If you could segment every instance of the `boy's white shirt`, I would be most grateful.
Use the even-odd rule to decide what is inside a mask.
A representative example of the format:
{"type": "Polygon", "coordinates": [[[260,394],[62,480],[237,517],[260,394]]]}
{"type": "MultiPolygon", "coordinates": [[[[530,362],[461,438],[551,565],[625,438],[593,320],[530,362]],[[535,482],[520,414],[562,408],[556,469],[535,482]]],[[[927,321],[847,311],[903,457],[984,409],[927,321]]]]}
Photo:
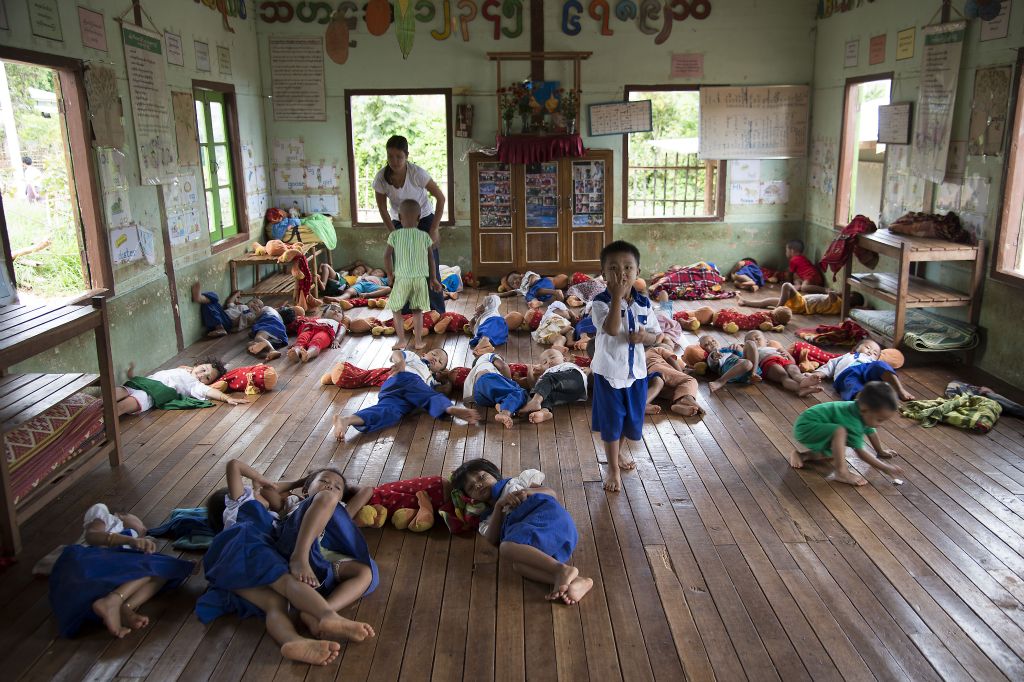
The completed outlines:
{"type": "Polygon", "coordinates": [[[474,391],[476,382],[482,375],[494,373],[499,375],[500,372],[494,363],[494,359],[500,359],[499,355],[495,353],[488,353],[477,358],[464,383],[463,402],[474,402],[474,391]]]}
{"type": "Polygon", "coordinates": [[[181,395],[198,399],[207,399],[211,387],[199,381],[189,369],[175,368],[158,372],[146,377],[152,380],[157,381],[173,389],[181,395]]]}
{"type": "Polygon", "coordinates": [[[858,352],[851,352],[829,360],[826,364],[815,370],[815,373],[824,374],[827,378],[834,379],[847,369],[855,365],[868,363],[876,360],[872,357],[863,355],[858,352]]]}
{"type": "Polygon", "coordinates": [[[405,363],[406,371],[416,374],[429,386],[433,386],[437,383],[432,374],[429,367],[423,359],[413,352],[403,350],[402,352],[405,363]]]}
{"type": "MultiPolygon", "coordinates": [[[[84,515],[83,526],[83,532],[77,543],[88,547],[88,545],[85,540],[85,529],[92,523],[98,520],[102,520],[104,524],[103,532],[108,533],[120,534],[135,537],[139,536],[133,529],[125,529],[123,521],[117,516],[109,511],[109,509],[104,503],[96,503],[89,508],[84,515]]],[[[120,546],[130,548],[130,545],[125,544],[120,546]]]]}
{"type": "Polygon", "coordinates": [[[484,309],[474,325],[473,330],[474,334],[485,321],[495,317],[500,316],[500,309],[501,301],[499,297],[493,293],[484,298],[484,309]]]}
{"type": "Polygon", "coordinates": [[[528,293],[529,289],[538,281],[541,279],[538,273],[532,271],[528,271],[523,274],[520,285],[517,291],[524,296],[528,293]]]}
{"type": "MultiPolygon", "coordinates": [[[[510,478],[503,488],[501,496],[494,503],[493,507],[497,509],[505,498],[512,493],[529,488],[542,486],[545,476],[541,471],[534,469],[528,469],[523,471],[516,477],[510,478]]],[[[482,520],[479,525],[479,530],[481,534],[486,534],[488,528],[493,517],[493,513],[486,518],[482,520]]]]}
{"type": "Polygon", "coordinates": [[[592,372],[603,377],[614,388],[628,388],[638,379],[644,379],[647,375],[645,354],[646,348],[641,344],[630,344],[629,339],[629,311],[634,317],[634,331],[645,330],[654,334],[660,333],[661,329],[652,305],[640,306],[635,299],[628,303],[623,299],[620,309],[621,317],[619,334],[613,338],[602,330],[610,309],[609,304],[595,299],[592,304],[591,313],[592,320],[597,330],[594,355],[591,365],[592,372]],[[629,347],[634,345],[632,368],[629,361],[629,347]]]}

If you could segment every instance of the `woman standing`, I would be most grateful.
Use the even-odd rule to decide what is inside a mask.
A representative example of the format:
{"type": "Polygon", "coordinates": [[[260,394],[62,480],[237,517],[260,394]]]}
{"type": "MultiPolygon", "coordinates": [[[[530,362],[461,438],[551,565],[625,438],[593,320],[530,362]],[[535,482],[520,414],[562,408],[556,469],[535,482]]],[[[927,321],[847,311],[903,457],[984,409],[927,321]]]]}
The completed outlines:
{"type": "MultiPolygon", "coordinates": [[[[402,227],[398,218],[398,209],[403,200],[412,199],[420,204],[420,217],[418,229],[427,232],[436,244],[440,244],[439,227],[445,204],[445,196],[426,170],[408,161],[409,148],[407,138],[396,135],[389,138],[386,144],[387,154],[387,164],[376,176],[373,183],[378,208],[384,224],[390,231],[402,227]],[[434,198],[435,205],[431,206],[430,196],[434,198]]],[[[431,309],[441,313],[445,312],[444,293],[430,290],[431,309]]],[[[433,253],[437,278],[440,282],[439,257],[439,248],[434,248],[433,253]]]]}

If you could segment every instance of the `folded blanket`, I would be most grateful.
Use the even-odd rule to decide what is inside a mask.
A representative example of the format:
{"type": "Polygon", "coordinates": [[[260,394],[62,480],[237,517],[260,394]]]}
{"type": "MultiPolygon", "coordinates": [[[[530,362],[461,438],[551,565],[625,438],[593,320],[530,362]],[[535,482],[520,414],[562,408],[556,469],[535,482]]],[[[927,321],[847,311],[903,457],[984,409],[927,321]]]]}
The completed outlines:
{"type": "Polygon", "coordinates": [[[827,345],[850,346],[854,345],[859,341],[869,336],[868,332],[853,320],[847,319],[840,325],[832,325],[824,324],[814,327],[798,329],[796,333],[800,339],[818,345],[827,345]]]}
{"type": "MultiPolygon", "coordinates": [[[[906,347],[923,352],[940,352],[974,348],[979,342],[977,328],[973,325],[928,311],[919,309],[911,309],[907,311],[902,342],[906,347]]],[[[850,317],[866,327],[892,338],[895,328],[895,311],[854,309],[850,313],[850,317]]]]}
{"type": "Polygon", "coordinates": [[[986,433],[993,428],[1002,410],[1001,406],[993,400],[969,393],[964,393],[953,397],[911,401],[900,406],[900,413],[905,417],[920,421],[925,428],[932,427],[941,422],[960,428],[986,433]]]}

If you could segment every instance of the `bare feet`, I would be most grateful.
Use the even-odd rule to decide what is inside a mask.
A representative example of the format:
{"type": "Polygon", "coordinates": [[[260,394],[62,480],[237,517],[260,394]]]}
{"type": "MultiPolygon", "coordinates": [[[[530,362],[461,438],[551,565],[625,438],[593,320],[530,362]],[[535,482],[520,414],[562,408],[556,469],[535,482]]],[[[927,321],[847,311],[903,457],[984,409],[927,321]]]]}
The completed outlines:
{"type": "Polygon", "coordinates": [[[121,604],[121,621],[133,630],[137,630],[147,627],[149,623],[149,617],[138,613],[129,607],[126,602],[121,604]]]}
{"type": "Polygon", "coordinates": [[[283,658],[297,662],[315,665],[326,665],[336,659],[340,651],[340,645],[336,642],[332,642],[302,638],[287,643],[281,646],[280,651],[283,658]]]}
{"type": "Polygon", "coordinates": [[[550,601],[561,600],[569,604],[566,596],[572,582],[578,577],[579,571],[576,567],[563,564],[559,570],[552,585],[552,591],[546,595],[546,599],[550,601]]]}
{"type": "Polygon", "coordinates": [[[820,374],[812,373],[805,374],[799,383],[801,389],[813,386],[820,385],[822,378],[820,374]]]}
{"type": "Polygon", "coordinates": [[[621,480],[618,471],[610,471],[605,477],[603,487],[605,491],[612,492],[618,492],[621,488],[621,480]]]}
{"type": "Polygon", "coordinates": [[[651,403],[653,404],[648,404],[645,408],[645,415],[657,415],[662,413],[662,409],[661,406],[651,403]]]}
{"type": "Polygon", "coordinates": [[[725,386],[725,383],[721,381],[715,381],[709,383],[710,392],[715,393],[720,390],[725,386]]]}
{"type": "Polygon", "coordinates": [[[787,457],[790,464],[792,468],[798,469],[803,468],[804,464],[803,458],[801,453],[795,450],[789,453],[787,457]]]}
{"type": "Polygon", "coordinates": [[[916,399],[914,395],[905,390],[901,390],[898,394],[901,401],[912,401],[916,399]]]}
{"type": "Polygon", "coordinates": [[[748,384],[755,384],[763,381],[763,377],[755,373],[756,374],[751,374],[747,380],[748,384]]]}
{"type": "Polygon", "coordinates": [[[827,480],[830,480],[856,486],[861,486],[866,485],[867,481],[861,476],[853,471],[849,471],[845,473],[841,473],[837,471],[834,471],[827,476],[827,480]]]}
{"type": "Polygon", "coordinates": [[[226,336],[228,332],[220,325],[207,333],[207,338],[216,338],[226,336]]]}
{"type": "Polygon", "coordinates": [[[92,608],[94,612],[103,622],[111,634],[120,639],[131,633],[131,629],[123,625],[121,619],[121,608],[123,601],[117,594],[111,593],[106,596],[96,600],[92,603],[92,608]]]}
{"type": "Polygon", "coordinates": [[[553,414],[549,409],[543,408],[529,414],[529,421],[534,424],[539,424],[553,419],[553,414]]]}
{"type": "Polygon", "coordinates": [[[452,406],[447,411],[448,414],[454,417],[461,418],[471,425],[475,425],[479,423],[480,419],[479,413],[474,409],[452,406]]]}
{"type": "Polygon", "coordinates": [[[304,348],[298,348],[298,354],[299,360],[303,363],[308,362],[310,357],[310,353],[308,349],[304,348]]]}
{"type": "Polygon", "coordinates": [[[351,418],[338,415],[333,418],[333,429],[335,438],[340,441],[344,440],[348,428],[354,424],[351,418]]]}
{"type": "Polygon", "coordinates": [[[417,350],[422,350],[426,348],[428,344],[424,341],[420,340],[414,344],[414,349],[417,350]]]}
{"type": "Polygon", "coordinates": [[[511,429],[513,426],[513,419],[511,415],[503,412],[500,412],[495,415],[494,420],[498,423],[503,425],[507,429],[511,429]]]}
{"type": "Polygon", "coordinates": [[[636,469],[636,464],[631,454],[624,452],[620,452],[618,464],[618,468],[624,471],[628,471],[636,469]]]}
{"type": "Polygon", "coordinates": [[[806,387],[799,388],[797,392],[798,397],[805,397],[812,394],[817,393],[822,391],[824,389],[819,385],[814,385],[806,387]]]}
{"type": "Polygon", "coordinates": [[[293,556],[289,563],[289,569],[292,576],[297,580],[314,588],[319,587],[320,581],[311,568],[307,557],[295,557],[293,556]]]}
{"type": "Polygon", "coordinates": [[[360,642],[375,636],[375,632],[369,624],[350,620],[335,614],[321,619],[318,624],[320,635],[360,642]]]}
{"type": "Polygon", "coordinates": [[[401,341],[396,341],[396,342],[393,346],[393,350],[403,350],[407,347],[407,342],[403,340],[401,341]]]}
{"type": "Polygon", "coordinates": [[[563,599],[567,604],[572,605],[578,603],[592,589],[594,582],[591,578],[576,577],[571,584],[563,599]]]}
{"type": "Polygon", "coordinates": [[[295,346],[293,346],[287,350],[287,356],[290,361],[294,363],[299,362],[301,357],[299,349],[295,346]]]}
{"type": "Polygon", "coordinates": [[[282,356],[281,352],[275,349],[271,349],[273,350],[268,351],[265,359],[267,362],[278,359],[282,356]]]}
{"type": "Polygon", "coordinates": [[[701,407],[694,403],[681,401],[670,406],[670,410],[674,413],[686,417],[695,417],[701,415],[703,411],[701,407]]]}

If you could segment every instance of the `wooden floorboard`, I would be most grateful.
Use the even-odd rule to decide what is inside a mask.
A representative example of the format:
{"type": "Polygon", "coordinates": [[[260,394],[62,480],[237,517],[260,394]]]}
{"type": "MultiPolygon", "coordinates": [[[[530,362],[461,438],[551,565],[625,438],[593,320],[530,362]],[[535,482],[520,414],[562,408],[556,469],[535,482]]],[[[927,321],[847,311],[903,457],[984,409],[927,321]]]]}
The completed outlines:
{"type": "MultiPolygon", "coordinates": [[[[793,422],[805,407],[836,397],[832,389],[801,399],[770,384],[727,388],[713,396],[702,382],[703,420],[656,414],[646,419],[642,442],[630,446],[638,471],[624,475],[621,494],[603,492],[604,451],[590,428],[590,404],[558,409],[552,422],[502,429],[491,420],[479,427],[417,415],[379,433],[339,442],[331,435],[331,418],[376,403],[377,391],[321,387],[320,377],[340,360],[371,368],[387,365],[391,340],[354,336],[305,366],[278,361],[278,388],[247,405],[181,412],[153,412],[123,421],[124,464],[115,471],[101,463],[22,529],[28,543],[18,562],[0,574],[0,667],[4,679],[167,680],[513,680],[885,680],[1024,679],[1024,424],[1007,416],[989,434],[974,434],[944,426],[928,429],[899,417],[879,429],[884,442],[898,450],[906,481],[901,487],[852,459],[870,483],[861,489],[832,484],[817,466],[794,471],[786,463],[793,422]],[[575,520],[581,537],[573,562],[596,586],[578,607],[556,606],[544,601],[545,586],[522,581],[481,537],[451,537],[441,525],[418,536],[387,528],[364,533],[380,568],[380,588],[344,612],[376,627],[377,639],[343,646],[337,661],[320,669],[284,662],[259,620],[223,619],[205,627],[195,617],[192,606],[207,585],[199,568],[182,588],[145,606],[151,626],[120,641],[92,628],[73,641],[57,639],[45,580],[31,576],[34,563],[58,544],[76,540],[83,511],[96,500],[139,515],[149,525],[159,524],[176,507],[199,505],[224,482],[224,464],[238,457],[272,478],[297,477],[317,467],[337,466],[362,486],[451,471],[467,458],[490,458],[507,474],[539,467],[575,520]]],[[[940,396],[949,380],[994,381],[967,367],[916,355],[901,372],[909,389],[920,397],[940,396]]],[[[168,368],[217,353],[232,367],[249,362],[240,336],[200,341],[163,366],[168,368]]],[[[540,350],[524,332],[514,332],[503,355],[511,362],[535,360],[540,350]]],[[[465,335],[428,338],[448,351],[453,367],[471,361],[465,335]]],[[[467,291],[452,308],[468,315],[484,292],[467,291]]],[[[786,333],[770,335],[788,345],[795,329],[827,320],[799,317],[786,333]]],[[[526,310],[520,300],[505,300],[509,309],[526,310]]]]}

